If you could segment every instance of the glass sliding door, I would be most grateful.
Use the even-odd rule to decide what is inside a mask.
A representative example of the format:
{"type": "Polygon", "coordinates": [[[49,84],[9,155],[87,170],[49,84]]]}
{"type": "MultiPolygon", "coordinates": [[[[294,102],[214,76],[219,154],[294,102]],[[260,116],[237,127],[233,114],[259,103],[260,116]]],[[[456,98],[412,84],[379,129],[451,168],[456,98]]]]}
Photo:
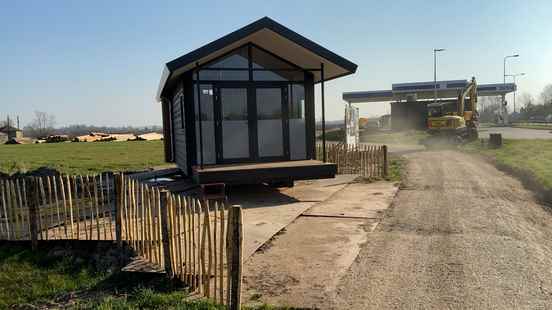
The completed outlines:
{"type": "Polygon", "coordinates": [[[212,85],[208,84],[204,84],[199,87],[201,107],[199,106],[197,93],[194,97],[196,126],[197,157],[198,163],[201,162],[201,156],[203,155],[203,163],[206,164],[216,164],[215,131],[214,106],[214,99],[213,101],[214,94],[212,85]],[[200,147],[202,144],[203,148],[203,153],[202,155],[200,147]],[[199,111],[201,109],[201,118],[199,115],[199,111]],[[201,127],[201,135],[200,132],[200,125],[201,127]]]}
{"type": "Polygon", "coordinates": [[[306,159],[306,129],[305,106],[305,92],[303,84],[293,84],[288,86],[289,98],[288,102],[289,120],[289,133],[290,155],[290,160],[299,160],[306,159]]]}
{"type": "Polygon", "coordinates": [[[218,128],[220,140],[219,146],[220,150],[219,155],[220,162],[245,161],[251,158],[250,146],[250,142],[248,102],[247,88],[225,88],[221,87],[219,90],[219,99],[220,119],[218,128]]]}
{"type": "Polygon", "coordinates": [[[284,121],[283,98],[283,88],[279,87],[273,88],[255,88],[256,95],[257,129],[257,143],[258,157],[262,159],[264,158],[283,159],[285,155],[284,140],[284,121]]]}

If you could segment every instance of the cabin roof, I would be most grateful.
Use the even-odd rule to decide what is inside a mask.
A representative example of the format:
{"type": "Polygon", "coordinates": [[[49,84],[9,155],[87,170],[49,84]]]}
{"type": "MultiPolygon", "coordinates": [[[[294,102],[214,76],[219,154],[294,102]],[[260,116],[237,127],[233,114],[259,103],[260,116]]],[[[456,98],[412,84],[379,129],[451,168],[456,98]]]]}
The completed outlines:
{"type": "MultiPolygon", "coordinates": [[[[160,102],[168,85],[185,72],[193,69],[197,64],[201,65],[220,56],[229,51],[249,42],[253,43],[304,69],[320,69],[322,62],[324,66],[324,81],[355,73],[357,65],[267,17],[264,17],[258,20],[224,36],[165,64],[159,85],[156,99],[160,102]]],[[[322,80],[320,71],[313,71],[314,82],[318,83],[322,80]]]]}

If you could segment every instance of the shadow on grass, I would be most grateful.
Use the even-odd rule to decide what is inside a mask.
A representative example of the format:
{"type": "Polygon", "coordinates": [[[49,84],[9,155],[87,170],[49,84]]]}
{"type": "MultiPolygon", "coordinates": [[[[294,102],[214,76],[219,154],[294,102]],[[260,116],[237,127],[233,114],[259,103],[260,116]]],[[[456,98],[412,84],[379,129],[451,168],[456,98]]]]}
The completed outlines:
{"type": "MultiPolygon", "coordinates": [[[[127,249],[120,251],[113,242],[95,241],[56,241],[39,241],[39,249],[32,251],[29,242],[0,242],[0,309],[163,309],[180,309],[217,310],[226,308],[209,300],[188,298],[187,289],[178,282],[170,281],[163,273],[121,272],[119,268],[128,262],[133,253],[127,249]]],[[[278,308],[264,305],[251,308],[247,307],[242,309],[293,309],[291,308],[278,308]]]]}
{"type": "Polygon", "coordinates": [[[151,295],[151,300],[156,300],[153,295],[171,295],[175,298],[183,299],[185,295],[185,288],[167,279],[164,274],[156,273],[140,273],[120,272],[120,267],[126,264],[130,259],[132,252],[128,251],[121,251],[111,242],[88,242],[78,241],[74,242],[42,241],[36,251],[31,251],[29,242],[0,242],[0,309],[9,308],[30,308],[30,305],[48,308],[58,308],[79,305],[79,308],[90,308],[85,305],[100,305],[107,296],[113,299],[121,297],[151,295]]]}

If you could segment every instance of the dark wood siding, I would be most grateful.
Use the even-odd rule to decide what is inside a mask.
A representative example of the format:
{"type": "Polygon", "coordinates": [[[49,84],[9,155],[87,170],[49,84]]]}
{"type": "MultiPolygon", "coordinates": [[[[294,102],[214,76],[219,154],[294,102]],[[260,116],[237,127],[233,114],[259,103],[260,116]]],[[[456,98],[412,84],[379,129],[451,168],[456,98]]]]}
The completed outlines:
{"type": "Polygon", "coordinates": [[[192,73],[190,72],[184,75],[183,81],[184,87],[184,98],[186,113],[185,117],[187,138],[187,167],[188,169],[187,174],[192,176],[192,166],[196,164],[197,150],[196,144],[195,113],[194,95],[196,90],[193,83],[192,77],[192,73]]]}
{"type": "Polygon", "coordinates": [[[173,138],[171,128],[171,113],[170,108],[171,102],[166,99],[162,99],[162,120],[163,126],[164,142],[164,146],[165,162],[173,162],[172,144],[173,138]]]}
{"type": "Polygon", "coordinates": [[[187,173],[188,167],[186,137],[186,124],[185,117],[184,94],[184,89],[180,84],[175,90],[171,101],[172,118],[174,142],[174,160],[179,168],[185,173],[187,173]]]}

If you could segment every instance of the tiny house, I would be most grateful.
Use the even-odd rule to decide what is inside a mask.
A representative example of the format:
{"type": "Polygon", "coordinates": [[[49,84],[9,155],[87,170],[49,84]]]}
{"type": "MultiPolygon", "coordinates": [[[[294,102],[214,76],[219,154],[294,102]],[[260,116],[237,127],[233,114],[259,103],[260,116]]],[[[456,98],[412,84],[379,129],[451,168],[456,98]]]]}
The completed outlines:
{"type": "Polygon", "coordinates": [[[167,63],[164,68],[158,90],[157,99],[162,105],[165,154],[166,161],[175,162],[182,172],[199,183],[282,183],[289,184],[296,180],[335,177],[336,166],[316,156],[315,84],[321,83],[321,108],[323,125],[325,120],[324,93],[324,82],[354,73],[356,65],[267,17],[265,17],[240,29],[167,63]]]}

